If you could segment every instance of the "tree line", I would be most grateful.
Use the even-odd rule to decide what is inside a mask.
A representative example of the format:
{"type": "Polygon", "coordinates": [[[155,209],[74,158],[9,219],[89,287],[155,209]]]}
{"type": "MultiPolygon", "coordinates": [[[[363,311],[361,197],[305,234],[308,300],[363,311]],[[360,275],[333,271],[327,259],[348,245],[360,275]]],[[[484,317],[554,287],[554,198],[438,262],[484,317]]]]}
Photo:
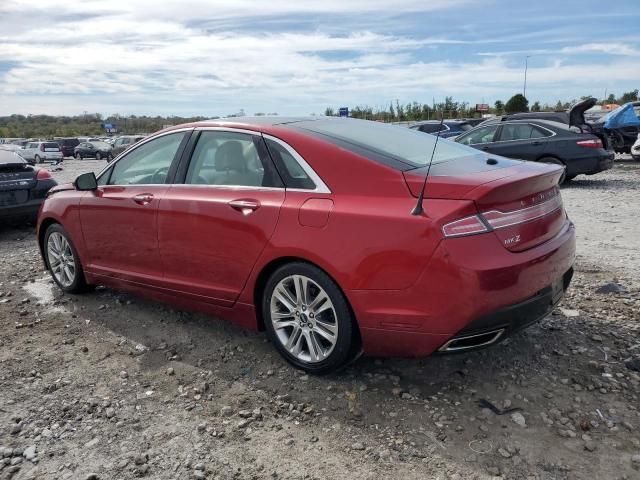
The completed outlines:
{"type": "MultiPolygon", "coordinates": [[[[521,94],[516,94],[506,102],[498,100],[485,112],[476,112],[476,105],[471,105],[467,102],[455,102],[452,97],[445,97],[444,101],[438,102],[434,101],[430,104],[415,102],[401,104],[398,100],[382,107],[358,106],[349,109],[349,117],[387,122],[399,121],[400,122],[439,119],[441,115],[448,119],[477,117],[482,113],[488,113],[498,115],[531,111],[565,111],[578,101],[583,100],[592,96],[584,96],[579,99],[564,102],[560,100],[554,105],[536,101],[529,106],[529,100],[521,94]]],[[[611,94],[605,99],[600,101],[600,105],[611,104],[622,104],[633,101],[637,101],[639,97],[639,89],[623,93],[619,98],[611,94]]],[[[338,116],[338,110],[332,107],[327,107],[324,113],[327,116],[338,116]]]]}
{"type": "MultiPolygon", "coordinates": [[[[105,117],[97,113],[72,116],[30,115],[13,115],[0,117],[0,138],[41,138],[105,135],[105,124],[115,124],[119,134],[128,134],[151,133],[161,129],[165,126],[204,120],[208,118],[220,118],[197,116],[190,117],[168,116],[125,116],[116,114],[105,117]]],[[[458,102],[449,96],[442,101],[429,104],[416,102],[401,104],[398,100],[382,107],[358,106],[350,109],[350,117],[388,122],[401,121],[416,121],[440,118],[441,113],[446,118],[468,118],[480,115],[475,109],[475,105],[471,105],[467,102],[458,102]]],[[[563,102],[559,100],[555,105],[543,104],[537,101],[530,106],[528,100],[521,94],[516,94],[506,102],[499,100],[490,106],[488,113],[498,114],[528,111],[559,111],[569,109],[577,100],[563,102]]],[[[625,93],[618,97],[611,94],[599,103],[606,104],[616,103],[621,104],[638,100],[640,92],[636,89],[625,93]]],[[[328,116],[337,115],[337,110],[329,106],[323,113],[328,116]]],[[[243,109],[238,112],[227,117],[241,116],[245,114],[243,109]]],[[[257,113],[253,115],[264,115],[264,113],[257,113]]]]}

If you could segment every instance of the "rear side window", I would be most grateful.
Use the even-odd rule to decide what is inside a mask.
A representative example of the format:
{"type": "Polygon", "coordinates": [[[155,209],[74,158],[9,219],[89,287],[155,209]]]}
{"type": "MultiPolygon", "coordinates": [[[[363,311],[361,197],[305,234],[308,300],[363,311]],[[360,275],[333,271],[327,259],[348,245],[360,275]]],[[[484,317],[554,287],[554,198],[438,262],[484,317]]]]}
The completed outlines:
{"type": "Polygon", "coordinates": [[[258,148],[260,140],[252,135],[243,133],[220,131],[203,131],[200,135],[191,159],[185,180],[186,184],[221,186],[268,187],[282,187],[281,182],[276,173],[262,146],[262,156],[258,148]]]}
{"type": "Polygon", "coordinates": [[[289,188],[306,189],[314,190],[317,187],[302,167],[287,149],[277,142],[270,139],[265,139],[269,152],[279,172],[285,183],[285,186],[289,188]]]}
{"type": "Polygon", "coordinates": [[[550,135],[549,132],[530,124],[504,124],[500,136],[500,141],[526,140],[533,138],[541,138],[550,135]]]}

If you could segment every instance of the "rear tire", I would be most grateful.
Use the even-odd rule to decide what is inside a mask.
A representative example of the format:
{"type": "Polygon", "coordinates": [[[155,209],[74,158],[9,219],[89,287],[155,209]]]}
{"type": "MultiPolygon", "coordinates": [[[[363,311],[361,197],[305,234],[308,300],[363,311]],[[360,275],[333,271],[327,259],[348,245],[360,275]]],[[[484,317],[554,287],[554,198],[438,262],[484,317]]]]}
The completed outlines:
{"type": "Polygon", "coordinates": [[[346,299],[337,284],[324,272],[315,266],[302,262],[297,262],[283,265],[273,273],[266,284],[262,296],[262,310],[267,336],[281,355],[294,366],[312,374],[326,374],[341,368],[350,360],[353,343],[356,337],[354,319],[346,299]]]}
{"type": "Polygon", "coordinates": [[[43,248],[47,267],[54,281],[60,289],[67,293],[82,293],[91,289],[91,286],[87,284],[77,251],[74,246],[69,235],[61,225],[56,223],[49,226],[45,232],[43,248]]]}
{"type": "MultiPolygon", "coordinates": [[[[560,185],[568,181],[567,178],[566,169],[566,165],[560,160],[554,157],[544,157],[539,160],[539,162],[544,163],[554,164],[560,166],[564,168],[563,172],[558,182],[559,186],[560,185]]],[[[571,177],[572,178],[576,177],[575,176],[575,175],[571,177]]]]}
{"type": "Polygon", "coordinates": [[[96,152],[95,158],[97,159],[95,160],[101,160],[102,158],[101,154],[99,153],[101,152],[96,152]]]}
{"type": "Polygon", "coordinates": [[[35,155],[34,160],[34,161],[36,164],[40,164],[44,162],[43,161],[39,155],[35,155]]]}
{"type": "Polygon", "coordinates": [[[83,157],[82,157],[81,153],[77,152],[79,153],[76,153],[75,158],[78,160],[82,160],[83,157]]]}

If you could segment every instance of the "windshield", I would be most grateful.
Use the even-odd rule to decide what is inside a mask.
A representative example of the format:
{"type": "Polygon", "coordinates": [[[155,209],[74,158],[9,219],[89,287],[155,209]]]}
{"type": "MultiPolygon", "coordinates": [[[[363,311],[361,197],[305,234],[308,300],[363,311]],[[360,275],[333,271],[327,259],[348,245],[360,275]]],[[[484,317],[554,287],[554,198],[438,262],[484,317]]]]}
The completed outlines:
{"type": "MultiPolygon", "coordinates": [[[[383,155],[402,162],[408,166],[418,167],[426,165],[429,161],[436,141],[436,136],[408,128],[371,121],[352,119],[327,119],[297,122],[289,125],[295,128],[299,128],[320,134],[329,141],[333,139],[341,141],[341,146],[348,148],[353,147],[366,156],[368,151],[378,155],[383,155]]],[[[434,156],[433,163],[440,163],[453,159],[467,156],[483,156],[478,150],[468,147],[440,138],[434,156]]]]}

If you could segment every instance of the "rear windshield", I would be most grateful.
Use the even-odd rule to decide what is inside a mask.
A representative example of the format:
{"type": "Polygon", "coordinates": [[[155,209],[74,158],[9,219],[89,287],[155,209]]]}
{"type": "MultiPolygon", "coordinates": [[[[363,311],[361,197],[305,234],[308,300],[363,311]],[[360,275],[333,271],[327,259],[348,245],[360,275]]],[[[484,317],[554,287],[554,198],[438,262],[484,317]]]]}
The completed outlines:
{"type": "Polygon", "coordinates": [[[464,123],[459,125],[460,130],[465,131],[467,131],[473,128],[474,127],[470,124],[468,123],[464,123]]]}
{"type": "Polygon", "coordinates": [[[51,142],[47,142],[43,144],[43,148],[48,149],[59,149],[60,147],[58,143],[51,142]]]}
{"type": "MultiPolygon", "coordinates": [[[[381,156],[395,161],[388,164],[403,170],[424,166],[429,162],[436,138],[435,136],[408,128],[371,121],[352,119],[327,119],[312,121],[302,121],[289,124],[291,127],[318,134],[327,140],[377,161],[381,160],[381,156]],[[397,163],[404,164],[405,168],[397,163]]],[[[484,159],[484,154],[475,149],[440,138],[433,159],[434,164],[443,162],[462,157],[477,156],[484,159]]]]}

